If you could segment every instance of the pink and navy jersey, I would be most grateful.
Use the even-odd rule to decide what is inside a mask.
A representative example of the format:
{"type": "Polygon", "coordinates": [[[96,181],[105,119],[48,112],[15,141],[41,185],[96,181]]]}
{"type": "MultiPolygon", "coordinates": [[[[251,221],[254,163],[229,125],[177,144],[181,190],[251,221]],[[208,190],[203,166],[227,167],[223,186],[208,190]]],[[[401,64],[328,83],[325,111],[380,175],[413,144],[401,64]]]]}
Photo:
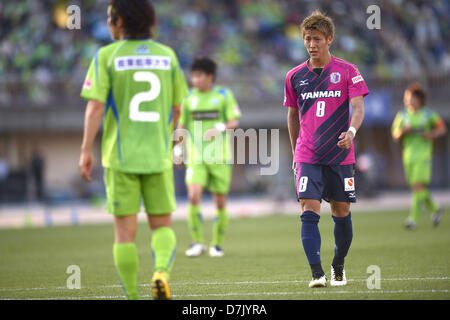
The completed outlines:
{"type": "Polygon", "coordinates": [[[284,106],[298,108],[300,125],[300,132],[296,142],[295,161],[314,164],[333,165],[345,165],[355,163],[354,146],[346,150],[337,146],[339,134],[348,130],[350,122],[350,111],[349,100],[357,96],[365,96],[370,92],[356,66],[341,59],[332,56],[331,60],[323,69],[320,75],[316,74],[306,61],[289,71],[286,76],[284,106]]]}

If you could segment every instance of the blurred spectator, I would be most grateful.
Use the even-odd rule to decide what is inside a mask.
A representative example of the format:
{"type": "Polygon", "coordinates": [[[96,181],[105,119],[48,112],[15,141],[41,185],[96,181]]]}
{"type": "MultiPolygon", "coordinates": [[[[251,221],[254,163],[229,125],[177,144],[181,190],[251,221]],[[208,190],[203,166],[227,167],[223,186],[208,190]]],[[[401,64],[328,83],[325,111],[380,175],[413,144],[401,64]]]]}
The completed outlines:
{"type": "Polygon", "coordinates": [[[36,195],[36,199],[41,202],[44,198],[44,160],[41,154],[36,150],[33,151],[33,152],[30,169],[31,169],[31,175],[33,179],[36,195]]]}
{"type": "Polygon", "coordinates": [[[0,182],[1,182],[7,179],[9,172],[9,166],[7,160],[1,157],[0,158],[0,182]]]}
{"type": "MultiPolygon", "coordinates": [[[[158,15],[156,39],[175,48],[182,67],[188,67],[196,55],[209,55],[220,63],[220,81],[229,86],[241,97],[273,98],[279,100],[283,93],[283,78],[288,70],[307,58],[298,27],[301,20],[317,7],[332,17],[337,27],[336,39],[332,47],[334,54],[358,65],[365,78],[387,80],[410,79],[431,74],[447,78],[450,71],[450,55],[449,51],[450,35],[450,6],[448,0],[425,1],[421,0],[385,0],[375,1],[381,8],[381,30],[370,30],[366,28],[366,8],[374,1],[312,0],[289,1],[285,0],[194,0],[172,1],[154,0],[154,4],[158,15]]],[[[47,105],[61,97],[70,98],[78,97],[82,81],[91,58],[99,47],[111,41],[105,21],[107,1],[93,0],[76,1],[60,0],[17,0],[0,2],[0,106],[23,105],[47,105]],[[67,17],[65,9],[69,4],[79,5],[81,10],[81,30],[69,30],[60,28],[67,17]]]]}

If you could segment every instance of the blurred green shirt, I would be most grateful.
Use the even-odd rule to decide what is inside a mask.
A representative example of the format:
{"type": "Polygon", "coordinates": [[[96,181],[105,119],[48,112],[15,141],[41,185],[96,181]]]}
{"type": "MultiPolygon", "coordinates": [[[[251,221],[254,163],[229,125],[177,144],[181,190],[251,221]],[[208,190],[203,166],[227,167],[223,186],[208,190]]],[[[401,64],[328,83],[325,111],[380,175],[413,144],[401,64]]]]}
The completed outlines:
{"type": "Polygon", "coordinates": [[[183,103],[182,111],[180,119],[180,124],[189,131],[191,139],[188,142],[188,164],[219,163],[226,163],[232,160],[232,154],[230,137],[224,131],[220,138],[208,140],[203,139],[205,132],[220,123],[226,124],[229,120],[240,118],[241,114],[238,104],[233,94],[229,89],[216,85],[215,84],[209,92],[202,92],[196,89],[192,89],[189,95],[183,103]]]}
{"type": "Polygon", "coordinates": [[[425,107],[423,107],[415,112],[407,108],[398,112],[394,119],[391,130],[394,136],[398,135],[401,130],[406,127],[411,127],[412,131],[402,136],[403,149],[402,154],[404,162],[417,162],[431,160],[433,151],[433,140],[423,138],[422,133],[430,131],[442,124],[442,120],[437,113],[425,107]]]}

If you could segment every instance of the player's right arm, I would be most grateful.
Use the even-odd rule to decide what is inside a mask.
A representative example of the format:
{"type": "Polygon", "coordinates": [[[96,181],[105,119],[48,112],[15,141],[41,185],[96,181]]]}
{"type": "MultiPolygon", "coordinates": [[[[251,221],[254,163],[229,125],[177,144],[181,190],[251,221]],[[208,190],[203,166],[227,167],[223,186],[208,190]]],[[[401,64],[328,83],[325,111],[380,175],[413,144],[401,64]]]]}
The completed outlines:
{"type": "Polygon", "coordinates": [[[80,175],[85,181],[90,182],[91,180],[91,174],[93,158],[91,152],[92,146],[99,128],[101,124],[103,116],[104,108],[104,103],[96,100],[89,100],[86,108],[85,115],[84,129],[79,164],[80,175]]]}
{"type": "Polygon", "coordinates": [[[406,134],[412,130],[409,126],[404,126],[403,114],[400,112],[398,112],[392,124],[391,131],[392,136],[394,140],[394,141],[398,142],[402,137],[405,133],[406,134]]]}
{"type": "Polygon", "coordinates": [[[288,72],[285,82],[284,93],[284,101],[283,105],[288,108],[287,122],[292,152],[293,159],[293,163],[292,167],[294,170],[295,158],[295,152],[297,140],[299,136],[300,129],[299,112],[298,114],[297,101],[298,97],[292,87],[291,80],[291,72],[288,72]]]}
{"type": "Polygon", "coordinates": [[[79,164],[80,176],[89,183],[91,179],[90,176],[92,167],[93,159],[91,152],[92,146],[102,121],[104,110],[104,105],[106,101],[110,87],[109,75],[107,71],[106,62],[106,57],[104,57],[104,50],[98,50],[91,63],[86,76],[81,93],[81,97],[88,101],[85,113],[84,129],[79,164]]]}
{"type": "Polygon", "coordinates": [[[290,140],[291,144],[291,148],[293,157],[294,157],[295,153],[297,138],[298,138],[300,129],[299,116],[297,108],[294,108],[290,107],[288,111],[287,122],[290,140]]]}

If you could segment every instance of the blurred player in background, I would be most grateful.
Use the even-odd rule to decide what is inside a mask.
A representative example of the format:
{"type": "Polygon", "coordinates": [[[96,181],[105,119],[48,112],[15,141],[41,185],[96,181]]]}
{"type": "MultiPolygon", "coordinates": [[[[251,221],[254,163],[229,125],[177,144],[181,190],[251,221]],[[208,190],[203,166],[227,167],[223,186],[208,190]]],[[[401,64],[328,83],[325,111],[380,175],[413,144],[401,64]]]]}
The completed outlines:
{"type": "Polygon", "coordinates": [[[181,112],[181,103],[187,95],[187,85],[176,56],[171,48],[151,40],[151,27],[155,24],[156,18],[152,5],[146,0],[111,0],[108,9],[108,25],[115,42],[98,50],[90,66],[80,95],[88,101],[85,118],[84,134],[79,165],[81,176],[89,183],[93,160],[91,146],[104,116],[104,124],[102,142],[102,164],[105,168],[105,178],[108,212],[114,215],[115,241],[113,248],[114,261],[124,290],[128,299],[139,299],[137,279],[138,267],[138,255],[135,243],[137,220],[142,197],[152,234],[151,248],[154,260],[154,273],[152,281],[153,295],[155,299],[170,299],[170,291],[168,283],[175,252],[176,238],[171,226],[171,213],[176,209],[173,176],[171,134],[181,112]]]}
{"type": "Polygon", "coordinates": [[[363,97],[370,93],[356,66],[331,55],[329,49],[334,37],[334,25],[331,19],[316,10],[303,21],[300,27],[305,46],[310,56],[308,60],[288,72],[286,77],[284,106],[288,108],[288,127],[294,160],[293,165],[297,188],[297,194],[301,207],[301,237],[303,246],[312,271],[312,279],[308,287],[322,287],[327,285],[327,279],[322,268],[320,256],[321,239],[318,224],[320,217],[320,208],[322,199],[329,201],[334,222],[335,252],[331,268],[331,286],[339,286],[347,284],[343,262],[350,247],[353,235],[350,208],[350,203],[356,201],[354,174],[355,155],[354,154],[353,139],[363,120],[364,114],[363,97]],[[354,109],[350,122],[349,101],[354,109]]]}
{"type": "MultiPolygon", "coordinates": [[[[228,223],[228,215],[226,207],[226,201],[230,186],[232,171],[232,154],[230,138],[224,130],[237,128],[238,120],[241,116],[240,110],[233,94],[230,90],[214,84],[216,73],[216,63],[208,58],[196,58],[191,67],[193,88],[183,104],[179,127],[181,129],[186,128],[193,139],[187,142],[188,146],[185,181],[187,186],[189,199],[188,212],[188,222],[193,242],[186,252],[187,256],[193,257],[198,256],[206,251],[203,235],[203,222],[200,205],[203,189],[207,187],[213,195],[217,210],[213,228],[213,237],[209,251],[210,256],[217,257],[223,256],[223,242],[228,223]],[[202,134],[201,143],[196,143],[196,133],[202,134]],[[197,132],[196,127],[202,128],[197,132]]],[[[181,145],[176,145],[174,151],[180,156],[181,145]]]]}
{"type": "Polygon", "coordinates": [[[432,170],[433,140],[445,134],[447,130],[444,122],[440,116],[435,112],[425,107],[426,97],[426,93],[418,83],[413,83],[404,91],[404,102],[405,108],[397,113],[392,125],[392,136],[395,141],[402,141],[403,148],[402,155],[406,179],[412,191],[412,203],[409,216],[404,224],[407,229],[415,230],[417,225],[419,213],[424,204],[433,214],[432,217],[434,227],[439,224],[442,214],[442,210],[436,204],[431,197],[428,187],[430,183],[432,170]]]}

